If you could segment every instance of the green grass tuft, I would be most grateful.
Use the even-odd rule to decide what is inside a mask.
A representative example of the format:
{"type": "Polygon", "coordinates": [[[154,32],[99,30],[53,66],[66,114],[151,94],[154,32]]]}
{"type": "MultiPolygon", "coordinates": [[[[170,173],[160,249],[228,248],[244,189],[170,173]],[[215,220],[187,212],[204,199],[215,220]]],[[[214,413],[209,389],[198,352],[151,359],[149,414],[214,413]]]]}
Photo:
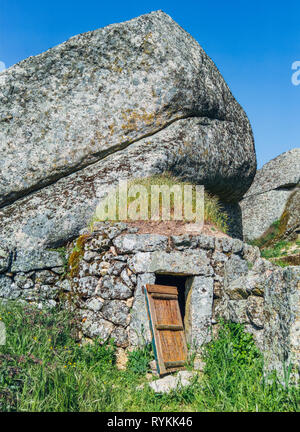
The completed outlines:
{"type": "Polygon", "coordinates": [[[127,366],[128,370],[138,375],[145,375],[150,370],[149,367],[149,363],[154,357],[153,358],[152,345],[150,344],[145,344],[144,346],[133,350],[133,351],[129,352],[127,366]]]}
{"type": "MultiPolygon", "coordinates": [[[[204,218],[205,222],[215,225],[221,232],[228,233],[228,215],[224,210],[218,197],[205,192],[204,201],[204,218]]],[[[137,178],[128,181],[128,188],[135,185],[139,185],[144,186],[147,190],[149,199],[148,204],[148,215],[149,221],[151,216],[151,186],[156,185],[160,186],[165,185],[171,188],[174,185],[184,186],[186,184],[192,185],[192,183],[183,181],[175,177],[168,172],[160,175],[156,175],[144,178],[137,178]]],[[[93,229],[93,224],[99,221],[99,219],[95,213],[89,225],[91,232],[93,229]]],[[[170,200],[171,220],[174,209],[174,197],[171,193],[170,200]]],[[[116,221],[119,220],[118,208],[119,198],[117,189],[116,193],[117,211],[116,221]]],[[[192,201],[192,206],[195,210],[196,202],[196,198],[193,192],[192,201]]],[[[136,198],[129,197],[127,205],[129,206],[136,198]]],[[[162,199],[160,195],[160,209],[162,206],[162,199]]]]}

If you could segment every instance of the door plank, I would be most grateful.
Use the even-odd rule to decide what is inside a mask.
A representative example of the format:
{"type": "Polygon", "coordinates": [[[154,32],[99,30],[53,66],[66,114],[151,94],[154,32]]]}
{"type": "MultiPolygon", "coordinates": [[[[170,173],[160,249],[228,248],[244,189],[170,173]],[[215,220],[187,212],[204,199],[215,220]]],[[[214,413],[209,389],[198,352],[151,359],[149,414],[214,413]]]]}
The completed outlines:
{"type": "Polygon", "coordinates": [[[183,368],[185,364],[187,356],[187,348],[183,324],[178,301],[178,288],[173,286],[149,285],[145,285],[144,290],[146,298],[148,314],[152,335],[152,339],[157,365],[159,375],[163,375],[183,368]]]}
{"type": "Polygon", "coordinates": [[[172,331],[182,330],[180,331],[184,330],[183,326],[179,325],[167,324],[156,324],[156,329],[159,330],[174,330],[172,331]]]}
{"type": "Polygon", "coordinates": [[[151,319],[150,322],[151,331],[152,335],[152,341],[154,349],[156,353],[156,360],[158,368],[158,372],[160,376],[166,374],[166,369],[163,360],[163,356],[162,352],[160,339],[158,333],[158,332],[155,327],[156,317],[155,309],[152,301],[151,300],[150,296],[147,291],[147,289],[144,290],[144,291],[146,298],[149,311],[149,315],[151,319]]]}
{"type": "Polygon", "coordinates": [[[178,290],[177,287],[172,286],[160,285],[153,285],[147,284],[147,291],[150,293],[159,293],[172,294],[176,295],[178,294],[178,290]]]}

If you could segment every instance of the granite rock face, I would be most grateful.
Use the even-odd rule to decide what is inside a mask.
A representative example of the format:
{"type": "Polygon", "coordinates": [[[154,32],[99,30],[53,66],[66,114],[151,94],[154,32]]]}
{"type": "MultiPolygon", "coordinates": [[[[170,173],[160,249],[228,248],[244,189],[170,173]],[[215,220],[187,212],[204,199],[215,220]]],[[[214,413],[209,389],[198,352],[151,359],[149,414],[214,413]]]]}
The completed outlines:
{"type": "Polygon", "coordinates": [[[296,148],[280,155],[264,165],[261,169],[257,171],[255,178],[250,188],[240,203],[242,212],[243,234],[245,240],[252,240],[261,236],[270,226],[275,221],[283,218],[283,236],[290,238],[296,235],[300,230],[299,186],[300,180],[300,148],[296,148]]]}
{"type": "Polygon", "coordinates": [[[285,210],[281,217],[283,236],[284,238],[295,239],[300,233],[300,185],[298,184],[297,188],[291,193],[285,207],[285,210]]]}
{"type": "Polygon", "coordinates": [[[19,246],[57,246],[74,237],[89,220],[99,201],[120,178],[141,177],[169,170],[178,176],[203,184],[226,201],[237,201],[246,192],[252,181],[256,170],[256,159],[251,127],[244,112],[233,96],[216,67],[197,42],[165,13],[157,11],[120,24],[114,24],[104,28],[76,36],[38,56],[28,58],[0,74],[0,144],[2,157],[0,180],[0,241],[19,246]]]}
{"type": "Polygon", "coordinates": [[[265,360],[265,369],[267,373],[275,369],[284,383],[285,368],[293,364],[292,376],[295,380],[299,380],[300,372],[300,313],[299,309],[300,305],[300,267],[296,266],[277,270],[272,273],[266,281],[265,288],[265,308],[264,312],[265,316],[264,344],[265,360]]]}

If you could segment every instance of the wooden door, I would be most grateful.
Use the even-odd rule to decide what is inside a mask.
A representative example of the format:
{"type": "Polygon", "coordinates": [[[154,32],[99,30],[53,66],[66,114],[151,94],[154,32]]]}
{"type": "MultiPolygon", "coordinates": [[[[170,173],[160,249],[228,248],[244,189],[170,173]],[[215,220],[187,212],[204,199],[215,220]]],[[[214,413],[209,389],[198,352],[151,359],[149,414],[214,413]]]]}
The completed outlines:
{"type": "Polygon", "coordinates": [[[153,285],[146,285],[144,288],[146,299],[148,314],[152,336],[154,352],[157,364],[158,372],[160,376],[184,368],[187,356],[187,348],[186,341],[182,319],[180,312],[178,300],[178,290],[176,286],[153,285]]]}

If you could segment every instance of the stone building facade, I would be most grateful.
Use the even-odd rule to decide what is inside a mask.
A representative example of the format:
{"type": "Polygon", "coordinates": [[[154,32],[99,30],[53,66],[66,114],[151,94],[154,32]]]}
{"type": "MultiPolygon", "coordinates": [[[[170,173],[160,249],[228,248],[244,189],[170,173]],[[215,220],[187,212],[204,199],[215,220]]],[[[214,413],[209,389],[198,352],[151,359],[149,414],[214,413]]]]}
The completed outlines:
{"type": "Polygon", "coordinates": [[[275,369],[283,376],[284,366],[293,363],[296,377],[299,372],[300,298],[300,267],[280,268],[261,258],[259,249],[251,246],[238,239],[200,235],[167,236],[155,234],[139,234],[136,227],[129,226],[124,223],[97,223],[92,233],[85,231],[69,249],[69,271],[65,274],[65,262],[58,251],[16,251],[10,254],[1,248],[0,269],[0,297],[4,299],[20,299],[37,303],[41,306],[54,306],[67,300],[78,315],[78,322],[82,337],[94,338],[98,337],[105,341],[112,337],[119,349],[125,349],[151,341],[143,288],[145,284],[177,285],[179,289],[179,300],[187,341],[193,349],[198,349],[216,333],[221,318],[243,324],[265,356],[266,371],[275,369]]]}

